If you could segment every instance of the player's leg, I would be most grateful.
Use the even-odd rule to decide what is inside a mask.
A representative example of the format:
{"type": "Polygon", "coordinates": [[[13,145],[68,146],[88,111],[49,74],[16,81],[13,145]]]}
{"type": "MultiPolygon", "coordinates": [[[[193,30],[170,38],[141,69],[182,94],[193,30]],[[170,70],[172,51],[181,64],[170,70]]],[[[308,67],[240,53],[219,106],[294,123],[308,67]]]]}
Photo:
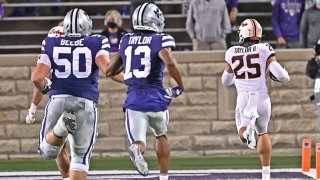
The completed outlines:
{"type": "Polygon", "coordinates": [[[74,110],[67,110],[65,111],[64,111],[60,118],[58,120],[56,124],[53,129],[46,134],[46,139],[48,143],[57,146],[62,146],[65,142],[65,138],[66,138],[68,134],[72,134],[75,132],[76,128],[76,119],[74,114],[74,110]]]}
{"type": "Polygon", "coordinates": [[[69,177],[69,169],[70,165],[69,154],[68,155],[66,144],[68,143],[65,143],[61,151],[56,159],[56,163],[59,170],[61,174],[61,175],[64,179],[69,177]]]}
{"type": "Polygon", "coordinates": [[[238,132],[239,138],[242,142],[247,144],[247,145],[250,149],[254,149],[256,143],[254,135],[253,127],[250,126],[251,120],[252,119],[244,115],[244,110],[248,102],[249,98],[249,97],[248,93],[244,92],[240,93],[239,93],[237,97],[237,105],[235,111],[235,116],[236,124],[238,132]]]}
{"type": "Polygon", "coordinates": [[[74,109],[75,111],[75,115],[77,122],[77,127],[74,133],[69,135],[70,137],[69,144],[70,142],[71,159],[70,168],[69,172],[70,180],[85,180],[89,169],[91,156],[96,140],[98,132],[97,133],[98,111],[96,105],[93,101],[82,98],[73,97],[66,100],[66,108],[71,107],[79,107],[74,109]]]}
{"type": "Polygon", "coordinates": [[[148,175],[149,170],[148,169],[148,165],[143,156],[141,155],[144,153],[146,144],[146,135],[147,129],[149,124],[148,123],[149,120],[147,115],[143,112],[136,111],[128,109],[126,109],[125,114],[125,119],[126,129],[128,137],[129,143],[131,144],[128,149],[129,154],[132,161],[137,170],[140,174],[144,176],[148,175]]]}
{"type": "Polygon", "coordinates": [[[270,139],[268,133],[268,124],[270,119],[271,113],[271,106],[270,99],[268,95],[269,94],[260,94],[259,99],[260,105],[258,106],[258,110],[260,117],[256,122],[256,126],[258,137],[258,145],[257,149],[260,157],[262,168],[262,180],[266,180],[270,179],[270,167],[271,163],[272,147],[270,139]]]}
{"type": "Polygon", "coordinates": [[[52,133],[52,130],[55,126],[59,118],[60,120],[62,112],[63,114],[64,99],[61,99],[53,98],[49,100],[45,109],[45,115],[42,124],[39,137],[39,153],[46,159],[52,159],[56,158],[60,151],[62,147],[60,146],[65,142],[62,140],[58,143],[53,141],[51,137],[48,135],[52,133]]]}
{"type": "Polygon", "coordinates": [[[154,133],[157,139],[156,142],[156,151],[160,168],[160,180],[168,180],[168,175],[170,156],[170,147],[167,138],[166,134],[167,132],[167,126],[169,122],[169,111],[167,110],[165,111],[148,113],[150,126],[154,133]]]}

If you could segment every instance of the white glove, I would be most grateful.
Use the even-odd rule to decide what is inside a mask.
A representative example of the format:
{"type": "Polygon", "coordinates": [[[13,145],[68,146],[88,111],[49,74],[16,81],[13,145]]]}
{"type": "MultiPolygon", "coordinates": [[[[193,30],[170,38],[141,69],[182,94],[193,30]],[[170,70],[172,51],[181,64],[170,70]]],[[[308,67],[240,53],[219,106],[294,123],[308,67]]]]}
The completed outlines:
{"type": "Polygon", "coordinates": [[[169,97],[177,97],[183,93],[181,92],[185,91],[179,87],[170,88],[170,87],[166,89],[166,92],[169,97]]]}
{"type": "Polygon", "coordinates": [[[26,124],[32,124],[35,120],[35,114],[37,107],[34,103],[31,103],[30,109],[28,109],[28,112],[26,116],[26,124]]]}
{"type": "Polygon", "coordinates": [[[28,108],[28,112],[26,116],[26,124],[32,124],[35,120],[35,112],[33,112],[29,109],[28,108]]]}

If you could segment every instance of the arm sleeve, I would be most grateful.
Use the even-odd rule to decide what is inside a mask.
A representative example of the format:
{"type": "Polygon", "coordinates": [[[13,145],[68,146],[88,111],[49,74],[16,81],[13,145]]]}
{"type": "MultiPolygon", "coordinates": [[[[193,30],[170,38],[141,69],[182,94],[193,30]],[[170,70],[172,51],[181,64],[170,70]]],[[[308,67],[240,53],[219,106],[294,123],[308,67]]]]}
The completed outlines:
{"type": "Polygon", "coordinates": [[[164,48],[170,48],[175,49],[176,46],[174,38],[170,35],[166,35],[162,36],[162,38],[161,43],[162,41],[161,47],[164,48]]]}
{"type": "Polygon", "coordinates": [[[290,77],[287,71],[283,68],[282,67],[277,61],[274,61],[270,63],[268,68],[271,72],[280,82],[284,83],[289,81],[290,79],[290,77]]]}
{"type": "Polygon", "coordinates": [[[275,34],[277,38],[282,37],[282,33],[280,29],[279,18],[279,11],[281,10],[280,5],[280,4],[277,0],[273,8],[272,15],[272,23],[274,31],[275,34]]]}
{"type": "Polygon", "coordinates": [[[231,3],[231,7],[236,7],[237,9],[239,4],[238,0],[233,0],[231,3]]]}
{"type": "Polygon", "coordinates": [[[307,23],[308,25],[307,11],[305,11],[302,16],[300,24],[300,43],[303,48],[307,48],[307,38],[308,28],[307,23]]]}
{"type": "Polygon", "coordinates": [[[228,73],[225,69],[224,72],[223,72],[221,80],[222,80],[222,85],[226,87],[231,85],[234,84],[234,73],[228,73]]]}
{"type": "Polygon", "coordinates": [[[227,6],[225,6],[224,11],[222,17],[223,17],[222,22],[222,31],[224,35],[227,34],[231,33],[231,25],[229,17],[228,12],[227,6]]]}
{"type": "Polygon", "coordinates": [[[190,37],[191,38],[195,38],[195,34],[194,29],[195,25],[195,21],[193,17],[194,11],[194,6],[195,2],[194,4],[195,1],[191,1],[190,6],[189,4],[189,9],[186,22],[186,30],[190,37]]]}

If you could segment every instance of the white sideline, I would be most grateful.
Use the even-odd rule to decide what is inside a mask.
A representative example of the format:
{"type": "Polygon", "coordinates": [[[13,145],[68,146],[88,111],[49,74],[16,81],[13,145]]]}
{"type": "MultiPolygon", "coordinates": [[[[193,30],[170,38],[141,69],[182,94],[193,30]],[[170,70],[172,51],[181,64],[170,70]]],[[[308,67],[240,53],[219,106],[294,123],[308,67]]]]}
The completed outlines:
{"type": "MultiPolygon", "coordinates": [[[[214,173],[231,173],[233,172],[238,173],[236,172],[242,173],[246,172],[251,173],[261,172],[261,170],[259,169],[211,169],[207,170],[173,170],[169,171],[169,173],[180,174],[199,173],[197,174],[214,173]]],[[[0,172],[0,176],[11,176],[16,175],[14,176],[21,175],[59,175],[59,171],[41,171],[37,172],[31,171],[22,171],[18,172],[0,172]]],[[[96,175],[103,174],[136,174],[136,170],[99,170],[97,171],[89,171],[89,174],[98,174],[96,175]]],[[[271,172],[301,172],[301,168],[289,168],[291,169],[286,168],[283,168],[279,169],[271,169],[271,172]]],[[[311,169],[311,171],[307,173],[303,173],[307,175],[314,177],[315,171],[314,169],[311,169]]],[[[159,171],[157,170],[151,170],[150,173],[159,173],[159,171]]]]}

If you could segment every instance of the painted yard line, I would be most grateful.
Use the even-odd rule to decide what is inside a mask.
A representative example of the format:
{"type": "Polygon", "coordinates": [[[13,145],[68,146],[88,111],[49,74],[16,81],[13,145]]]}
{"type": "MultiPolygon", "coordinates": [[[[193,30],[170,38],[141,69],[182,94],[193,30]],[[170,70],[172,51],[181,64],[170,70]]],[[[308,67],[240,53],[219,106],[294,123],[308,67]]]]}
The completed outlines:
{"type": "MultiPolygon", "coordinates": [[[[170,170],[169,173],[178,174],[201,174],[206,173],[204,174],[211,173],[254,173],[261,172],[261,170],[259,169],[211,169],[207,170],[170,170]]],[[[59,171],[40,171],[36,172],[32,171],[20,171],[18,172],[0,172],[0,176],[21,175],[59,175],[59,171]]],[[[117,174],[134,174],[137,172],[134,170],[110,170],[104,171],[98,170],[100,171],[89,171],[89,175],[99,175],[103,174],[104,175],[108,174],[112,175],[117,174]]],[[[280,169],[271,169],[271,172],[301,172],[301,168],[282,168],[280,169]]],[[[151,170],[150,172],[151,174],[155,173],[159,173],[159,171],[157,170],[151,170]]],[[[309,174],[304,173],[307,175],[309,174]]]]}

